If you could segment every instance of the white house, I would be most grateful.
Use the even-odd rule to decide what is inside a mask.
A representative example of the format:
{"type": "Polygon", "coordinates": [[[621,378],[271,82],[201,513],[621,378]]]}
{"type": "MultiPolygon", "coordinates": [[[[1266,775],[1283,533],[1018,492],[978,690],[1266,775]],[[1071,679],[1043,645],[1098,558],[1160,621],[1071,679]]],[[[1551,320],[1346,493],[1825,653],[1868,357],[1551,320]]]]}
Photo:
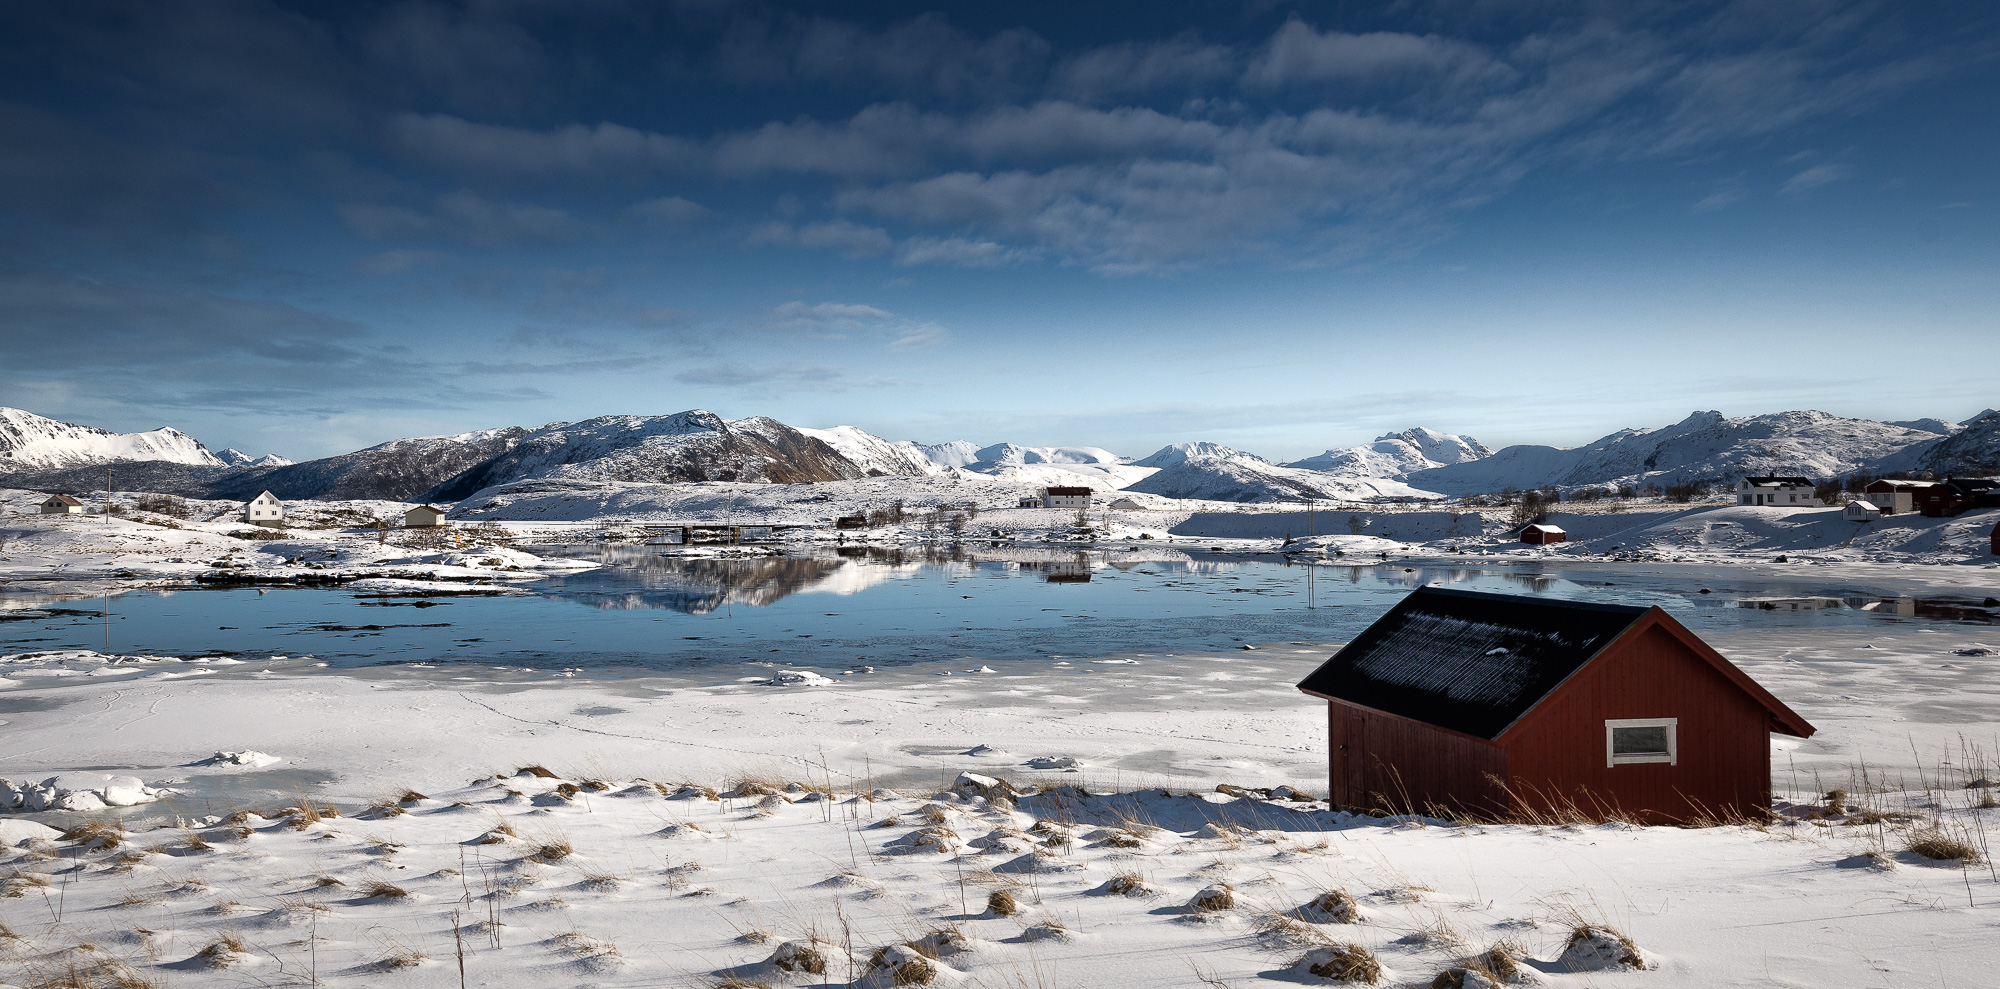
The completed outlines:
{"type": "Polygon", "coordinates": [[[1809,507],[1817,503],[1814,493],[1814,485],[1808,478],[1796,476],[1749,476],[1742,479],[1738,488],[1738,505],[1743,506],[1809,507]]]}
{"type": "Polygon", "coordinates": [[[1882,518],[1884,514],[1883,510],[1869,501],[1863,500],[1852,500],[1844,507],[1842,516],[1844,520],[1858,522],[1866,522],[1882,518]]]}
{"type": "Polygon", "coordinates": [[[1044,488],[1041,505],[1045,509],[1086,509],[1090,507],[1092,498],[1092,489],[1084,486],[1050,486],[1044,488]]]}
{"type": "Polygon", "coordinates": [[[244,521],[261,526],[282,527],[285,517],[285,508],[281,500],[266,488],[245,504],[244,521]]]}
{"type": "Polygon", "coordinates": [[[410,528],[425,527],[438,527],[444,523],[446,511],[430,505],[421,505],[406,511],[403,517],[405,526],[410,528]]]}
{"type": "Polygon", "coordinates": [[[48,515],[53,514],[83,514],[84,506],[77,498],[64,494],[52,495],[40,504],[40,514],[48,515]]]}

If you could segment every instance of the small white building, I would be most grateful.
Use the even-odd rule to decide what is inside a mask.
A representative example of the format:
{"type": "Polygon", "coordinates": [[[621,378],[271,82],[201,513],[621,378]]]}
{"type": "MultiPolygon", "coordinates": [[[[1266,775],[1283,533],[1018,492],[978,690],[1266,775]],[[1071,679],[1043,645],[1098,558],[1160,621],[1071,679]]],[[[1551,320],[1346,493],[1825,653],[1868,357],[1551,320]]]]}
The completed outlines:
{"type": "Polygon", "coordinates": [[[1855,522],[1864,522],[1876,520],[1882,518],[1885,514],[1883,510],[1867,500],[1852,500],[1844,507],[1842,515],[1843,519],[1855,522]]]}
{"type": "Polygon", "coordinates": [[[1050,486],[1043,489],[1041,507],[1048,509],[1087,509],[1091,506],[1092,496],[1092,489],[1084,486],[1050,486]]]}
{"type": "Polygon", "coordinates": [[[1810,507],[1816,503],[1813,482],[1807,478],[1798,476],[1749,476],[1742,479],[1738,488],[1738,506],[1810,507]]]}
{"type": "Polygon", "coordinates": [[[275,527],[282,527],[285,519],[285,508],[283,502],[266,488],[245,504],[244,521],[260,526],[275,527]]]}
{"type": "Polygon", "coordinates": [[[84,506],[77,498],[64,494],[54,494],[40,504],[40,514],[46,515],[57,514],[83,514],[84,506]]]}
{"type": "Polygon", "coordinates": [[[409,528],[432,527],[437,527],[444,524],[446,511],[427,504],[415,507],[405,512],[403,517],[404,525],[409,528]]]}
{"type": "Polygon", "coordinates": [[[1017,503],[1017,507],[1022,508],[1040,508],[1043,504],[1043,499],[1038,496],[1021,497],[1017,503]]]}

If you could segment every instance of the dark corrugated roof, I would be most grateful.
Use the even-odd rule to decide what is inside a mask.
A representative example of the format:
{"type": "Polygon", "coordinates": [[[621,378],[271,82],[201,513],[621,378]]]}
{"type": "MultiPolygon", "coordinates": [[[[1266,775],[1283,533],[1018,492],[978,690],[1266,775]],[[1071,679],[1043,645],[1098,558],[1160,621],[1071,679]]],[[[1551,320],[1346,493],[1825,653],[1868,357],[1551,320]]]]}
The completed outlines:
{"type": "Polygon", "coordinates": [[[1650,609],[1424,587],[1412,593],[1299,684],[1299,689],[1491,740],[1641,618],[1650,609]]]}

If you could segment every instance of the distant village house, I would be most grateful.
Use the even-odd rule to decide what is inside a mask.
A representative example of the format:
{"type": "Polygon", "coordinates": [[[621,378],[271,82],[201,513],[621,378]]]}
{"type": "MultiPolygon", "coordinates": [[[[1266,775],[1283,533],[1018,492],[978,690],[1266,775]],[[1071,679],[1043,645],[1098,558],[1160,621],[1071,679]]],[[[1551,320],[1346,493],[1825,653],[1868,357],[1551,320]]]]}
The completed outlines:
{"type": "Polygon", "coordinates": [[[1038,496],[1027,496],[1019,499],[1017,503],[1017,507],[1022,508],[1041,508],[1043,504],[1043,498],[1038,496]]]}
{"type": "Polygon", "coordinates": [[[57,514],[81,514],[85,511],[82,502],[71,496],[64,494],[56,494],[50,496],[40,504],[40,514],[46,515],[57,514]]]}
{"type": "Polygon", "coordinates": [[[281,500],[266,488],[245,504],[244,521],[255,525],[271,527],[282,527],[285,519],[285,507],[281,500]]]}
{"type": "Polygon", "coordinates": [[[1842,515],[1844,520],[1856,522],[1866,522],[1880,519],[1885,514],[1884,510],[1867,500],[1852,500],[1844,507],[1842,515]]]}
{"type": "Polygon", "coordinates": [[[1906,514],[1917,511],[1919,507],[1919,500],[1925,491],[1937,486],[1936,482],[1893,479],[1880,479],[1866,484],[1862,493],[1866,496],[1865,500],[1874,505],[1885,515],[1906,514]]]}
{"type": "Polygon", "coordinates": [[[446,514],[445,510],[429,505],[420,505],[405,512],[403,518],[405,527],[418,528],[437,527],[444,524],[446,514]]]}
{"type": "Polygon", "coordinates": [[[1669,823],[1767,814],[1771,805],[1770,733],[1809,738],[1816,729],[1663,610],[1424,587],[1410,594],[1297,686],[1328,703],[1330,800],[1347,808],[1515,820],[1549,815],[1669,823]]]}
{"type": "Polygon", "coordinates": [[[1753,506],[1807,507],[1816,504],[1813,481],[1801,476],[1774,476],[1749,476],[1742,479],[1738,489],[1738,506],[1753,506]]]}
{"type": "Polygon", "coordinates": [[[1948,478],[1921,492],[1918,501],[1918,510],[1926,517],[1951,517],[1972,509],[2000,507],[2000,481],[1988,478],[1948,478]]]}
{"type": "Polygon", "coordinates": [[[1092,488],[1077,486],[1050,486],[1043,489],[1041,507],[1051,509],[1086,509],[1091,506],[1092,488]]]}

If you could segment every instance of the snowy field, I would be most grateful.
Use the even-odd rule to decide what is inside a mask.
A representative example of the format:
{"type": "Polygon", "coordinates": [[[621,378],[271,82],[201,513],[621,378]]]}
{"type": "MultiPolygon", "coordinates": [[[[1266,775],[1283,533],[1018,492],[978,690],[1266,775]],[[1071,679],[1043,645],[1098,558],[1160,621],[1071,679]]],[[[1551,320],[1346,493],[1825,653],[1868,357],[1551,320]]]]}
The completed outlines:
{"type": "Polygon", "coordinates": [[[1514,958],[1520,981],[1553,986],[1978,985],[1986,973],[2000,885],[1987,865],[1963,868],[1906,851],[1929,827],[1983,850],[1996,811],[1975,809],[1996,743],[1990,642],[1971,632],[1884,629],[1715,635],[1716,644],[1821,729],[1773,751],[1785,823],[1758,827],[1474,826],[1344,815],[1311,800],[1216,792],[1217,784],[1313,795],[1325,764],[1322,709],[1291,686],[1331,645],[1273,643],[1229,654],[1104,656],[1017,675],[942,668],[829,678],[793,673],[774,683],[547,673],[536,679],[401,667],[333,674],[300,659],[218,662],[71,654],[5,660],[6,768],[16,780],[57,778],[74,800],[153,801],[122,809],[15,816],[0,856],[0,980],[43,986],[70,969],[134,973],[138,985],[454,985],[500,986],[887,985],[928,972],[935,985],[1130,986],[1327,982],[1308,971],[1342,945],[1365,947],[1386,985],[1418,985],[1497,946],[1514,958]],[[1621,967],[1619,941],[1569,942],[1578,925],[1622,932],[1645,968],[1621,967]],[[956,779],[965,771],[1031,792],[1008,798],[956,779]],[[103,822],[67,841],[29,821],[67,828],[103,822]],[[1825,815],[1825,791],[1846,789],[1842,811],[1825,815]],[[818,955],[825,972],[775,964],[818,955]]]}

